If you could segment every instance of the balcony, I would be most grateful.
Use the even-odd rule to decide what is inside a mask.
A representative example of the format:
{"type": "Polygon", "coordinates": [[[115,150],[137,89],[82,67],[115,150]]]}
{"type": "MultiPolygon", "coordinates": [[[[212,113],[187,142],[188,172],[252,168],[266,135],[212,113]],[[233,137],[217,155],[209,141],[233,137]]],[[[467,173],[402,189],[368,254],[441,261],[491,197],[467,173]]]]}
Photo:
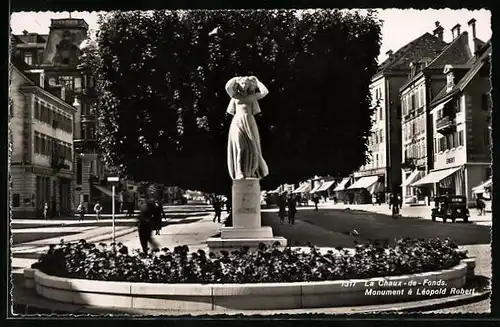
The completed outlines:
{"type": "Polygon", "coordinates": [[[81,118],[81,122],[84,123],[91,123],[96,122],[95,116],[92,114],[87,114],[83,115],[82,113],[81,118]]]}
{"type": "Polygon", "coordinates": [[[416,166],[416,160],[413,158],[406,158],[401,164],[401,168],[404,170],[414,170],[416,166]]]}
{"type": "Polygon", "coordinates": [[[52,168],[57,171],[59,171],[63,169],[70,169],[70,167],[67,163],[66,165],[65,158],[62,156],[58,155],[54,153],[50,158],[50,162],[51,168],[52,168]]]}
{"type": "Polygon", "coordinates": [[[456,130],[456,119],[449,116],[445,116],[436,120],[436,131],[441,134],[448,134],[456,130]]]}
{"type": "Polygon", "coordinates": [[[97,140],[93,139],[75,139],[73,142],[75,151],[80,152],[87,152],[91,151],[92,152],[97,151],[98,147],[98,143],[97,140]]]}

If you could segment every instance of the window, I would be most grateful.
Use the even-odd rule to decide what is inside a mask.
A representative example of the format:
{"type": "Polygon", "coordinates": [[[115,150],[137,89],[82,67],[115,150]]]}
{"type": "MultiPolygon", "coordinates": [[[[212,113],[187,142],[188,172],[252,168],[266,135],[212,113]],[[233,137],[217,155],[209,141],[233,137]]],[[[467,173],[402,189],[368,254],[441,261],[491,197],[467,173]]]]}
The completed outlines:
{"type": "Polygon", "coordinates": [[[33,57],[32,53],[25,53],[24,56],[24,60],[26,64],[31,65],[33,64],[33,57]]]}
{"type": "Polygon", "coordinates": [[[382,120],[383,120],[383,110],[382,106],[379,106],[379,119],[382,120]]]}
{"type": "Polygon", "coordinates": [[[458,146],[463,146],[464,144],[464,131],[462,130],[458,132],[458,146]]]}
{"type": "MultiPolygon", "coordinates": [[[[76,183],[80,185],[82,184],[82,175],[83,177],[82,168],[82,160],[79,156],[77,159],[76,170],[76,177],[77,181],[76,183]]],[[[88,202],[88,199],[87,201],[84,202],[88,202]]]]}
{"type": "Polygon", "coordinates": [[[89,195],[88,194],[84,194],[84,202],[87,202],[88,204],[89,200],[89,195]]]}
{"type": "Polygon", "coordinates": [[[38,50],[37,53],[36,60],[37,64],[42,64],[43,60],[43,54],[44,50],[38,50]]]}
{"type": "Polygon", "coordinates": [[[380,130],[379,133],[380,133],[379,138],[380,138],[380,142],[383,143],[384,142],[383,131],[384,130],[380,130]]]}
{"type": "Polygon", "coordinates": [[[40,153],[41,144],[39,135],[37,133],[35,136],[35,143],[34,152],[38,154],[40,153]]]}
{"type": "Polygon", "coordinates": [[[68,90],[73,90],[73,85],[74,79],[73,81],[73,76],[59,76],[59,84],[61,85],[68,90]]]}
{"type": "Polygon", "coordinates": [[[14,207],[19,207],[20,205],[20,195],[19,193],[15,193],[13,194],[12,205],[14,207]]]}
{"type": "Polygon", "coordinates": [[[489,109],[489,96],[486,92],[485,94],[482,94],[481,99],[481,107],[483,111],[488,111],[489,109]]]}
{"type": "Polygon", "coordinates": [[[490,134],[489,128],[485,128],[484,131],[484,145],[487,147],[489,147],[490,144],[489,143],[490,137],[489,133],[490,134]]]}

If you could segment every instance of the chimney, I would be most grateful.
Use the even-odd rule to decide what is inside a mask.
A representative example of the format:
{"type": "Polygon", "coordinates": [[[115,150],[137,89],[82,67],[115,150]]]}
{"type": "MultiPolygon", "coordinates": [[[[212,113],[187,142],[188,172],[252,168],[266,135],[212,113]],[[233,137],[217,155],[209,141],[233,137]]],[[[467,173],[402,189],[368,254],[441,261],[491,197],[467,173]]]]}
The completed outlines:
{"type": "Polygon", "coordinates": [[[476,45],[475,41],[476,37],[476,21],[473,17],[468,23],[468,39],[469,47],[471,51],[472,55],[474,55],[477,49],[476,50],[476,45]]]}
{"type": "Polygon", "coordinates": [[[386,53],[387,56],[390,57],[393,55],[393,51],[392,50],[388,50],[386,53]]]}
{"type": "Polygon", "coordinates": [[[23,35],[27,35],[28,33],[28,31],[26,30],[24,30],[22,31],[23,35]]]}
{"type": "Polygon", "coordinates": [[[453,40],[457,38],[460,34],[460,30],[461,26],[460,24],[456,24],[452,29],[451,31],[452,31],[453,40]]]}
{"type": "Polygon", "coordinates": [[[433,31],[433,35],[443,41],[444,28],[441,26],[439,21],[436,21],[435,23],[435,27],[436,27],[433,31]]]}

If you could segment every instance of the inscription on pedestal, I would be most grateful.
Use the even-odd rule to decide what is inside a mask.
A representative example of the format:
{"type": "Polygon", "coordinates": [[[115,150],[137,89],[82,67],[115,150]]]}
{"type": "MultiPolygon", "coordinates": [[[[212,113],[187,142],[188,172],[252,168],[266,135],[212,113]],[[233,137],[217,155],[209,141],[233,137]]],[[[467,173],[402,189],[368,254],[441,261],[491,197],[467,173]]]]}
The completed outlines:
{"type": "Polygon", "coordinates": [[[235,212],[240,213],[257,213],[257,209],[255,205],[256,200],[259,201],[256,198],[256,194],[248,192],[235,192],[235,199],[240,202],[238,207],[237,207],[235,212]]]}

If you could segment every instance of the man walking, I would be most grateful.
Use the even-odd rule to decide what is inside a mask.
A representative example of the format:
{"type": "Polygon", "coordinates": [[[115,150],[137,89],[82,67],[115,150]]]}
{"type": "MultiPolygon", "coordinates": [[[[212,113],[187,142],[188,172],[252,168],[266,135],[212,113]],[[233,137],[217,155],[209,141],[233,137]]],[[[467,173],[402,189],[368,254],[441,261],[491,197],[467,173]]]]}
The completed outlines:
{"type": "Polygon", "coordinates": [[[153,217],[155,210],[155,203],[150,199],[141,205],[139,214],[138,231],[141,247],[144,253],[148,253],[148,246],[150,243],[154,249],[159,247],[156,241],[152,238],[153,222],[153,217]]]}
{"type": "Polygon", "coordinates": [[[213,204],[215,215],[213,219],[213,222],[218,221],[218,223],[221,223],[221,219],[222,207],[221,200],[216,196],[215,195],[213,202],[213,204]]]}
{"type": "Polygon", "coordinates": [[[297,211],[295,198],[292,196],[291,195],[288,201],[288,223],[294,225],[295,219],[295,215],[297,211]]]}
{"type": "Polygon", "coordinates": [[[96,214],[96,220],[99,221],[100,219],[100,214],[102,210],[102,206],[101,206],[99,201],[97,201],[96,205],[94,207],[94,211],[96,214]]]}
{"type": "Polygon", "coordinates": [[[399,217],[399,211],[401,203],[400,204],[400,199],[396,193],[392,193],[390,197],[389,208],[390,210],[392,206],[392,218],[394,218],[394,219],[399,217]]]}
{"type": "Polygon", "coordinates": [[[77,212],[79,216],[79,221],[85,220],[84,219],[85,211],[85,207],[83,203],[81,201],[77,209],[77,212]]]}
{"type": "Polygon", "coordinates": [[[160,235],[160,231],[162,227],[162,219],[165,218],[165,215],[162,204],[158,201],[155,201],[154,203],[153,222],[153,226],[156,232],[155,235],[160,235]]]}

